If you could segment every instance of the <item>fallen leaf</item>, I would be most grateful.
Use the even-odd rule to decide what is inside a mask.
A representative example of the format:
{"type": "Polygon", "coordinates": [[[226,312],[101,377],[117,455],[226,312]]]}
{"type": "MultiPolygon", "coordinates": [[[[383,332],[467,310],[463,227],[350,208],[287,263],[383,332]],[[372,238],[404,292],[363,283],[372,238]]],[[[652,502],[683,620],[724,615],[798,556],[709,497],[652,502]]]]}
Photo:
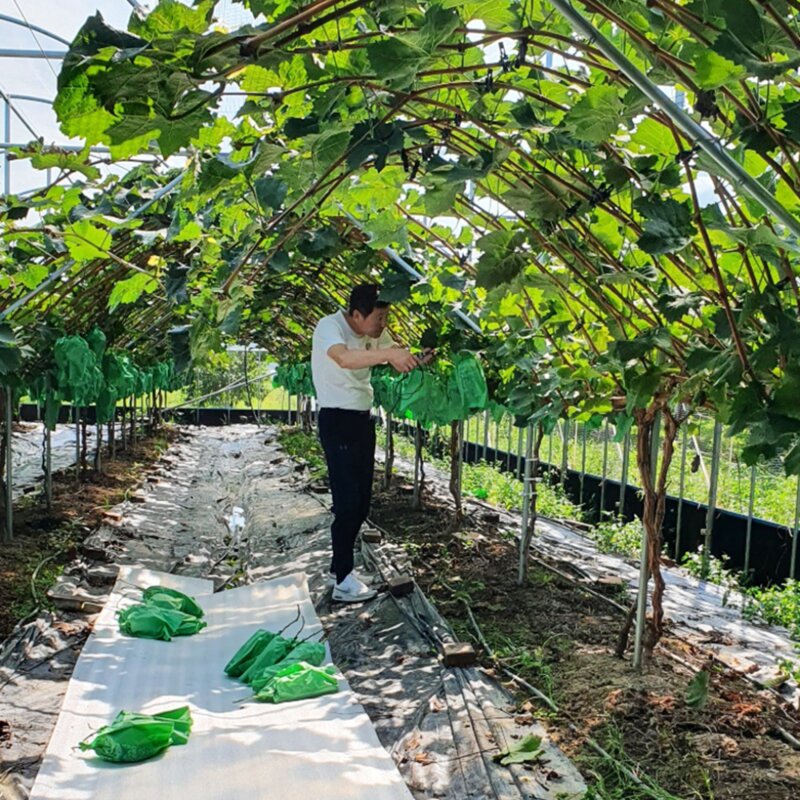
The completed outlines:
{"type": "Polygon", "coordinates": [[[703,708],[707,703],[710,679],[710,674],[703,669],[693,678],[689,684],[686,695],[686,705],[693,708],[703,708]]]}
{"type": "Polygon", "coordinates": [[[436,697],[432,697],[429,702],[429,707],[432,712],[440,712],[444,710],[446,706],[443,702],[436,697]]]}
{"type": "Polygon", "coordinates": [[[81,632],[86,627],[83,625],[78,625],[62,621],[57,621],[52,624],[53,628],[59,632],[67,636],[71,636],[81,632]]]}
{"type": "Polygon", "coordinates": [[[514,764],[537,761],[542,755],[542,741],[541,737],[529,735],[509,749],[494,756],[493,760],[498,761],[501,765],[506,766],[514,764]]]}

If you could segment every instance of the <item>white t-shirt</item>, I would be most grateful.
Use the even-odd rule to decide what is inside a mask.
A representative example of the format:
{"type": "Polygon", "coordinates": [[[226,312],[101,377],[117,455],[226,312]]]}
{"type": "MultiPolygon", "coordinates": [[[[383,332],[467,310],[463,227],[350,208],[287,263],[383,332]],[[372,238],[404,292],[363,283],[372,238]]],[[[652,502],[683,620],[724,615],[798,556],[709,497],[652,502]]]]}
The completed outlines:
{"type": "Polygon", "coordinates": [[[337,408],[355,410],[370,410],[373,402],[373,392],[370,382],[371,368],[353,369],[343,369],[328,355],[328,351],[333,345],[342,344],[351,350],[380,349],[394,347],[390,334],[385,330],[378,339],[367,336],[359,336],[352,330],[343,312],[339,311],[320,320],[316,326],[313,334],[311,363],[313,381],[320,408],[337,408]]]}

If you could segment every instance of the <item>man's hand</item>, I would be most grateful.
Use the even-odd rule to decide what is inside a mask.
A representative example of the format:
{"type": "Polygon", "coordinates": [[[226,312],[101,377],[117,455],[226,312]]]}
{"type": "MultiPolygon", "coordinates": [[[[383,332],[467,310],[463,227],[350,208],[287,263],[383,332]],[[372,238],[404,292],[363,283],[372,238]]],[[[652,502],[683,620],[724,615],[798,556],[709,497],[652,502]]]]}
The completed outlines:
{"type": "Polygon", "coordinates": [[[433,348],[426,348],[417,358],[418,365],[423,366],[429,364],[436,355],[436,350],[433,348]]]}
{"type": "Polygon", "coordinates": [[[418,366],[419,362],[417,358],[407,350],[402,348],[390,348],[386,354],[388,363],[397,371],[401,373],[405,373],[409,372],[418,366]]]}

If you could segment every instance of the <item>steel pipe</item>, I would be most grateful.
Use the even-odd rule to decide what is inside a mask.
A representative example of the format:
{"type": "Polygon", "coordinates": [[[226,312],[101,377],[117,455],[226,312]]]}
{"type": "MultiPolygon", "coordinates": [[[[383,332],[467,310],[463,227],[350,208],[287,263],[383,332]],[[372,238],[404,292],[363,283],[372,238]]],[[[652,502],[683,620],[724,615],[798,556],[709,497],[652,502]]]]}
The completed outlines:
{"type": "Polygon", "coordinates": [[[666,113],[672,123],[701,148],[733,184],[766,208],[790,230],[796,237],[800,237],[800,222],[733,158],[723,144],[693,119],[642,72],[589,21],[582,16],[567,0],[548,0],[566,18],[575,29],[589,39],[593,47],[602,52],[628,79],[637,88],[652,102],[666,113]]]}

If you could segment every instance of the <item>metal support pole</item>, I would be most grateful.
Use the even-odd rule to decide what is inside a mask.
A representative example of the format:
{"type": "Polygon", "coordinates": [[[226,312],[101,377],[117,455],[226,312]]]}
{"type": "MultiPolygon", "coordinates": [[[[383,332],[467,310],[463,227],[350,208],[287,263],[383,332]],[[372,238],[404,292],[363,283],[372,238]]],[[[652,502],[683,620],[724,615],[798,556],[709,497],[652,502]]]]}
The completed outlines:
{"type": "Polygon", "coordinates": [[[701,577],[706,578],[709,572],[713,530],[713,522],[716,509],[718,483],[720,464],[720,459],[722,424],[715,420],[713,433],[712,456],[708,505],[705,528],[701,570],[701,577]]]}
{"type": "Polygon", "coordinates": [[[680,472],[679,483],[679,492],[676,523],[676,537],[674,555],[675,561],[680,562],[680,545],[682,521],[682,514],[684,498],[685,476],[687,449],[688,428],[684,425],[682,435],[682,448],[680,472]]]}
{"type": "Polygon", "coordinates": [[[608,457],[608,442],[609,426],[606,420],[603,429],[603,457],[602,466],[601,487],[599,513],[598,517],[602,522],[605,508],[606,485],[607,479],[608,457]]]}
{"type": "Polygon", "coordinates": [[[414,481],[412,501],[412,507],[419,509],[421,502],[421,488],[420,484],[421,478],[421,465],[420,460],[421,456],[422,436],[422,428],[418,421],[415,426],[415,435],[414,439],[415,445],[414,470],[414,481]]]}
{"type": "Polygon", "coordinates": [[[526,427],[526,454],[524,470],[520,540],[518,575],[518,584],[522,586],[527,575],[528,551],[530,544],[530,509],[532,489],[533,436],[531,424],[526,427]]]}
{"type": "Polygon", "coordinates": [[[618,516],[624,519],[624,514],[629,468],[630,442],[630,432],[628,431],[625,435],[623,442],[623,451],[620,486],[620,491],[618,505],[618,516]]]}
{"type": "Polygon", "coordinates": [[[40,33],[56,41],[69,47],[70,42],[56,34],[44,28],[24,20],[20,20],[14,17],[9,16],[5,14],[0,14],[0,20],[12,24],[40,33]]]}
{"type": "Polygon", "coordinates": [[[80,425],[79,418],[80,414],[78,406],[74,404],[73,409],[73,414],[75,429],[75,475],[76,481],[80,481],[80,464],[81,460],[80,453],[80,425]]]}
{"type": "Polygon", "coordinates": [[[745,548],[744,569],[745,580],[747,580],[749,574],[751,547],[751,540],[753,517],[756,480],[756,467],[754,464],[750,470],[750,486],[745,548]]]}
{"type": "Polygon", "coordinates": [[[13,478],[13,447],[12,432],[13,410],[13,389],[7,385],[5,395],[5,427],[4,431],[6,454],[6,465],[5,484],[6,492],[5,505],[6,517],[3,541],[7,544],[11,544],[13,537],[13,496],[12,492],[13,478]]]}
{"type": "Polygon", "coordinates": [[[67,55],[67,51],[50,51],[27,49],[14,49],[2,48],[0,51],[0,58],[42,59],[49,60],[61,60],[67,55]]]}
{"type": "Polygon", "coordinates": [[[584,499],[584,494],[585,474],[587,442],[586,424],[584,422],[582,426],[581,435],[582,442],[581,463],[580,488],[579,493],[579,505],[582,506],[584,499]]]}
{"type": "Polygon", "coordinates": [[[101,449],[102,445],[102,425],[96,422],[96,445],[94,461],[94,469],[99,474],[102,470],[101,449]]]}
{"type": "Polygon", "coordinates": [[[792,540],[791,555],[789,577],[795,580],[796,576],[796,567],[798,543],[798,536],[800,533],[800,477],[798,477],[796,498],[795,517],[792,540]]]}
{"type": "Polygon", "coordinates": [[[458,507],[462,507],[463,497],[462,484],[463,486],[463,474],[464,452],[463,444],[464,424],[464,420],[459,420],[454,423],[457,426],[459,446],[456,453],[457,463],[457,475],[456,479],[457,501],[458,507]]]}
{"type": "Polygon", "coordinates": [[[494,463],[496,466],[499,460],[498,456],[499,450],[500,422],[496,422],[495,425],[494,448],[494,463]]]}
{"type": "Polygon", "coordinates": [[[561,468],[561,484],[563,488],[565,485],[568,466],[569,440],[570,433],[569,420],[565,419],[563,423],[563,438],[562,445],[561,468]]]}
{"type": "Polygon", "coordinates": [[[50,429],[45,424],[45,472],[44,477],[45,499],[47,509],[50,510],[52,505],[52,441],[50,429]]]}
{"type": "Polygon", "coordinates": [[[489,429],[490,417],[488,409],[484,411],[483,428],[483,460],[488,461],[488,447],[489,429]]]}
{"type": "Polygon", "coordinates": [[[508,420],[509,424],[508,431],[507,450],[506,455],[506,472],[510,471],[511,458],[513,443],[513,417],[510,415],[508,415],[508,420]]]}
{"type": "MultiPolygon", "coordinates": [[[[11,193],[10,174],[10,152],[6,149],[3,154],[4,162],[4,194],[7,198],[11,193]]],[[[9,99],[5,98],[4,117],[5,140],[10,142],[11,136],[10,132],[11,126],[11,105],[9,99]]]]}
{"type": "Polygon", "coordinates": [[[602,52],[628,79],[631,83],[665,113],[671,122],[700,147],[734,185],[738,189],[746,193],[776,216],[796,237],[800,237],[800,222],[731,156],[724,144],[691,117],[652,82],[590,22],[577,12],[567,0],[548,0],[567,19],[574,28],[588,38],[594,48],[602,52]]]}

